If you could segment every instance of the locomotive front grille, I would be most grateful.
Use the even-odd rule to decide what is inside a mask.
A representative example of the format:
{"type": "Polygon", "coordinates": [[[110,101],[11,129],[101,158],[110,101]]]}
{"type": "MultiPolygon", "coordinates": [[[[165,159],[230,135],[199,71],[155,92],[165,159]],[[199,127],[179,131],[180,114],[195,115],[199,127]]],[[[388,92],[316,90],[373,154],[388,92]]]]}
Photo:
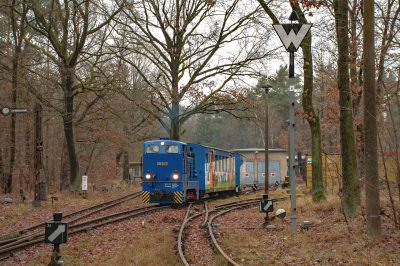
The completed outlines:
{"type": "Polygon", "coordinates": [[[148,191],[143,191],[142,200],[143,203],[149,203],[150,197],[150,192],[148,191]]]}
{"type": "Polygon", "coordinates": [[[175,204],[179,204],[182,203],[182,192],[180,191],[176,192],[175,193],[174,202],[175,204]]]}

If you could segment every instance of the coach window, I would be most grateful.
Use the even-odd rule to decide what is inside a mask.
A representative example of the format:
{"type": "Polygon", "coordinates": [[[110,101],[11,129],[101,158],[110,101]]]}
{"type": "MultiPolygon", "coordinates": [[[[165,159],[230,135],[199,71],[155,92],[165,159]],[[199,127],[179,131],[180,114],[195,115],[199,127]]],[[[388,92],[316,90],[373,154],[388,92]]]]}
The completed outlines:
{"type": "Polygon", "coordinates": [[[227,167],[226,163],[227,163],[226,157],[224,157],[224,171],[227,171],[227,167]]]}
{"type": "Polygon", "coordinates": [[[179,146],[177,145],[167,145],[166,148],[166,153],[172,153],[176,154],[179,153],[179,146]]]}
{"type": "Polygon", "coordinates": [[[215,171],[219,171],[218,161],[218,157],[219,156],[215,155],[215,169],[216,167],[215,171]]]}
{"type": "Polygon", "coordinates": [[[222,158],[223,157],[219,156],[219,171],[223,171],[222,166],[222,158]]]}
{"type": "Polygon", "coordinates": [[[148,145],[146,148],[146,153],[149,154],[154,153],[158,153],[160,148],[158,145],[148,145]]]}

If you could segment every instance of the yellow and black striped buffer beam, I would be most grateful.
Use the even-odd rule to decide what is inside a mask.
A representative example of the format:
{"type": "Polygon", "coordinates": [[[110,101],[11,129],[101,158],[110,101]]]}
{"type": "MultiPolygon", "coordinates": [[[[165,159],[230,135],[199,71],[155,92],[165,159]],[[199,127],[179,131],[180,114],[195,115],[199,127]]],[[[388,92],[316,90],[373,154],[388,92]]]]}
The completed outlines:
{"type": "Polygon", "coordinates": [[[149,191],[143,191],[142,200],[143,203],[149,203],[149,199],[150,193],[149,191]]]}
{"type": "Polygon", "coordinates": [[[174,194],[174,202],[175,204],[179,204],[182,203],[182,192],[180,191],[176,192],[174,192],[175,196],[174,194]]]}

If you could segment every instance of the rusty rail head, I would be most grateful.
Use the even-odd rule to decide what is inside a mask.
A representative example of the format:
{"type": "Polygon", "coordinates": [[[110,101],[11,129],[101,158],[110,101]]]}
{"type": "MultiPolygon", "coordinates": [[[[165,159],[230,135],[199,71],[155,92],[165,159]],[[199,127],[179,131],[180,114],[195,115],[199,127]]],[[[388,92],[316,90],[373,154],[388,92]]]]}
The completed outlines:
{"type": "MultiPolygon", "coordinates": [[[[85,231],[108,224],[109,224],[142,215],[162,210],[163,209],[170,208],[170,206],[158,206],[156,207],[149,207],[139,208],[135,210],[137,211],[143,209],[147,209],[132,214],[124,215],[124,216],[106,220],[106,221],[84,227],[74,230],[70,230],[70,227],[68,233],[70,235],[85,231]]],[[[0,249],[0,260],[9,257],[8,255],[24,248],[25,247],[33,245],[37,243],[40,243],[44,241],[44,238],[41,238],[30,241],[14,246],[0,249]]],[[[113,214],[113,215],[109,215],[101,218],[111,218],[117,214],[113,214]]],[[[126,211],[118,214],[126,214],[126,211]]],[[[92,221],[88,221],[84,223],[89,223],[92,221]]],[[[43,234],[45,233],[40,232],[43,234]]],[[[78,225],[73,225],[76,226],[78,225]]]]}
{"type": "Polygon", "coordinates": [[[187,223],[191,220],[199,216],[203,215],[203,213],[200,213],[192,216],[188,218],[187,217],[190,212],[190,209],[192,205],[192,203],[191,203],[186,213],[185,218],[181,226],[178,237],[178,249],[179,255],[181,259],[185,266],[190,266],[190,265],[185,258],[182,249],[182,240],[183,232],[187,223]]]}
{"type": "Polygon", "coordinates": [[[203,224],[200,225],[200,228],[205,228],[207,223],[209,211],[208,210],[208,205],[207,207],[208,201],[206,201],[204,202],[205,210],[205,219],[203,223],[203,224]]]}
{"type": "Polygon", "coordinates": [[[186,212],[184,219],[184,221],[186,221],[188,217],[191,210],[191,208],[193,204],[194,203],[190,203],[186,212]]]}
{"type": "MultiPolygon", "coordinates": [[[[82,209],[68,214],[63,217],[66,218],[74,216],[83,212],[91,210],[95,208],[101,207],[100,209],[76,218],[67,223],[72,223],[80,219],[85,218],[91,215],[101,211],[105,209],[113,207],[127,200],[131,197],[136,197],[141,195],[141,192],[134,192],[136,193],[131,193],[121,197],[105,202],[82,209]],[[118,203],[112,203],[116,201],[118,203]]],[[[40,236],[40,232],[39,232],[23,237],[15,237],[0,241],[0,250],[23,242],[30,238],[40,236]]],[[[19,235],[28,231],[33,230],[42,226],[46,223],[44,222],[25,228],[19,230],[5,235],[1,237],[13,236],[17,234],[19,235]]]]}
{"type": "MultiPolygon", "coordinates": [[[[214,245],[223,257],[227,260],[233,265],[236,266],[241,266],[230,258],[222,249],[218,244],[213,233],[212,228],[212,220],[219,216],[240,208],[250,206],[255,204],[259,201],[255,201],[253,202],[244,202],[237,204],[241,206],[239,206],[233,207],[227,210],[221,212],[217,214],[212,217],[211,218],[208,223],[208,230],[214,245]]],[[[217,211],[221,209],[223,207],[216,209],[212,210],[214,211],[217,211]]]]}
{"type": "Polygon", "coordinates": [[[242,203],[251,201],[255,201],[259,200],[258,201],[262,199],[263,198],[255,198],[251,199],[242,200],[238,201],[230,202],[227,203],[215,205],[215,208],[221,208],[227,206],[233,205],[238,203],[242,203]]]}

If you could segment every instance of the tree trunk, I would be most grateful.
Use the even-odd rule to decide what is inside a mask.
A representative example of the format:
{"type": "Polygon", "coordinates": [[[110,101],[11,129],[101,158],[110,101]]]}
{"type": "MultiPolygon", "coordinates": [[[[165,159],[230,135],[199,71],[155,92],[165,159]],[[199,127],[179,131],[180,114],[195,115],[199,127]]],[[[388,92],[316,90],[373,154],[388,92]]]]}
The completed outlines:
{"type": "MultiPolygon", "coordinates": [[[[353,116],[357,117],[361,109],[360,107],[363,91],[363,90],[358,91],[356,90],[361,84],[359,78],[361,79],[360,75],[357,74],[357,52],[358,48],[357,29],[358,18],[356,16],[358,1],[353,1],[351,9],[349,13],[350,15],[350,74],[351,88],[353,99],[353,116]]],[[[355,138],[357,150],[358,168],[359,180],[364,180],[364,141],[363,125],[357,124],[356,130],[359,135],[360,136],[355,138]]],[[[361,72],[362,67],[361,65],[360,70],[361,72]]]]}
{"type": "Polygon", "coordinates": [[[356,216],[356,207],[360,205],[360,196],[358,175],[357,162],[354,133],[353,128],[352,103],[351,94],[349,86],[349,55],[348,20],[348,5],[347,1],[339,0],[335,0],[333,3],[335,14],[335,23],[337,35],[338,51],[338,81],[339,95],[340,117],[340,137],[342,161],[343,195],[343,206],[345,217],[352,217],[356,216]]]}
{"type": "Polygon", "coordinates": [[[70,178],[69,187],[70,191],[80,191],[80,180],[79,163],[77,151],[75,135],[73,125],[72,119],[71,115],[66,115],[63,119],[64,127],[64,131],[66,139],[68,150],[68,154],[70,165],[70,178]]]}
{"type": "Polygon", "coordinates": [[[32,138],[32,134],[31,127],[30,119],[26,119],[25,126],[25,163],[27,171],[25,173],[26,177],[24,178],[26,179],[28,183],[24,184],[26,185],[26,189],[32,189],[32,187],[31,187],[33,183],[32,178],[32,150],[31,143],[33,142],[31,138],[32,138]]]}
{"type": "MultiPolygon", "coordinates": [[[[307,114],[307,120],[310,126],[311,132],[312,156],[312,192],[314,201],[325,200],[326,198],[324,191],[322,168],[322,153],[321,138],[320,119],[313,107],[312,99],[313,89],[313,64],[311,46],[312,36],[311,31],[304,38],[301,46],[302,48],[304,61],[303,65],[304,75],[304,84],[302,98],[303,111],[307,114]]],[[[307,23],[304,15],[301,9],[297,6],[296,10],[300,17],[300,23],[307,23]]]]}
{"type": "Polygon", "coordinates": [[[123,180],[129,180],[129,153],[126,151],[124,151],[124,155],[123,168],[123,180]]]}
{"type": "Polygon", "coordinates": [[[64,131],[66,139],[68,150],[68,154],[70,166],[70,178],[69,187],[70,191],[80,191],[81,189],[80,185],[81,181],[79,165],[79,161],[75,135],[73,121],[73,104],[74,100],[72,90],[72,73],[71,69],[66,69],[63,75],[65,91],[64,108],[66,113],[63,117],[64,131]]]}
{"type": "Polygon", "coordinates": [[[374,33],[374,0],[364,0],[364,15],[363,19],[364,23],[363,39],[364,65],[364,125],[367,130],[365,130],[365,146],[364,150],[365,164],[365,169],[368,174],[366,177],[366,210],[367,232],[368,237],[371,238],[382,239],[380,208],[379,180],[378,167],[377,142],[377,123],[376,119],[377,113],[376,108],[375,75],[375,66],[374,62],[375,58],[374,33]]]}
{"type": "Polygon", "coordinates": [[[60,184],[60,191],[61,191],[67,187],[69,171],[69,157],[67,156],[68,150],[67,144],[65,140],[63,142],[62,148],[61,157],[60,184]]]}
{"type": "MultiPolygon", "coordinates": [[[[3,190],[3,188],[5,184],[4,166],[3,159],[3,151],[1,145],[0,148],[0,190],[3,190]]],[[[1,141],[1,137],[0,139],[1,141]]]]}
{"type": "MultiPolygon", "coordinates": [[[[11,193],[12,189],[13,174],[15,159],[15,153],[16,131],[16,117],[15,113],[12,113],[11,116],[10,142],[10,152],[9,171],[8,173],[4,191],[6,193],[11,193]]],[[[17,88],[18,84],[17,80],[18,76],[18,65],[20,50],[20,46],[17,45],[13,61],[12,78],[12,100],[11,107],[16,109],[17,92],[17,88]]],[[[16,34],[15,29],[13,31],[14,36],[16,34]]]]}
{"type": "MultiPolygon", "coordinates": [[[[14,168],[15,158],[15,151],[16,131],[15,133],[16,127],[16,118],[14,113],[12,113],[11,116],[10,142],[10,157],[9,166],[8,170],[9,170],[8,174],[6,177],[6,181],[4,191],[4,193],[11,193],[12,191],[13,172],[14,168]]],[[[12,81],[12,108],[16,108],[16,102],[17,94],[16,90],[17,84],[17,66],[15,69],[13,68],[12,81]]],[[[13,62],[13,67],[16,65],[13,62]]]]}
{"type": "Polygon", "coordinates": [[[180,140],[180,131],[179,112],[179,101],[176,100],[172,102],[172,106],[171,123],[171,129],[170,136],[171,140],[181,141],[180,140]]]}

